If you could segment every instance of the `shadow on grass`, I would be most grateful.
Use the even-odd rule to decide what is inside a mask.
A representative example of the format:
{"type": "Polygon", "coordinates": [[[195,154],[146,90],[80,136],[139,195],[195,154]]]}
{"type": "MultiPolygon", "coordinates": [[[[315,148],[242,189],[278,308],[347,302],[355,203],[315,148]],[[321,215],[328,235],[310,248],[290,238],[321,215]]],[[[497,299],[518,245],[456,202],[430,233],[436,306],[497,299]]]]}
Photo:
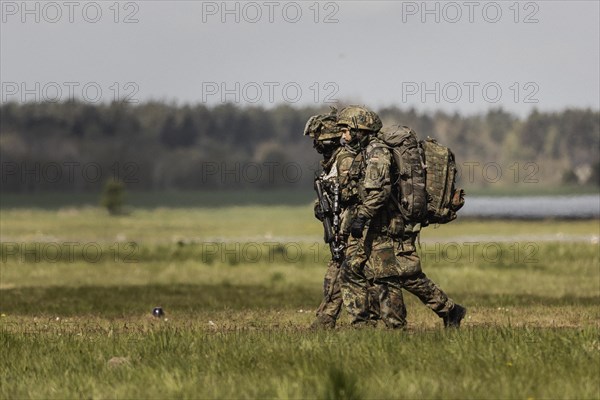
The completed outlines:
{"type": "MultiPolygon", "coordinates": [[[[38,287],[5,289],[0,291],[0,311],[12,315],[33,315],[48,314],[58,316],[70,316],[90,314],[109,317],[124,316],[150,312],[154,306],[160,305],[168,312],[183,312],[192,313],[202,311],[288,309],[307,307],[317,307],[321,297],[319,287],[309,288],[295,286],[233,285],[229,284],[215,285],[194,285],[173,284],[169,285],[60,287],[38,287]]],[[[452,293],[453,297],[459,302],[468,306],[492,307],[509,306],[566,306],[577,305],[584,306],[597,305],[600,299],[596,296],[578,297],[574,296],[554,297],[527,295],[492,295],[472,293],[452,293]]]]}
{"type": "Polygon", "coordinates": [[[521,306],[592,306],[597,305],[600,301],[600,297],[596,296],[578,296],[570,295],[559,297],[541,296],[537,295],[519,294],[500,294],[458,293],[452,297],[462,304],[482,306],[484,307],[521,306]]]}

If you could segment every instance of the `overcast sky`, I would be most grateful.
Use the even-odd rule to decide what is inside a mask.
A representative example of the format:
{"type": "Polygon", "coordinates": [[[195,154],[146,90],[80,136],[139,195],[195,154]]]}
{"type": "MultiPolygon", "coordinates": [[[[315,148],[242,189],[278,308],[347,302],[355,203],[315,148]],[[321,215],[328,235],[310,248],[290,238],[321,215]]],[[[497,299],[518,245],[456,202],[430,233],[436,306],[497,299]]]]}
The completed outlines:
{"type": "Polygon", "coordinates": [[[244,105],[259,104],[269,107],[282,103],[303,105],[336,101],[359,103],[375,108],[394,105],[426,111],[439,109],[470,114],[499,106],[523,116],[534,107],[543,110],[560,110],[566,107],[600,108],[600,10],[598,1],[418,2],[367,1],[231,2],[169,1],[29,2],[1,1],[1,61],[2,101],[66,100],[71,94],[88,102],[109,101],[115,98],[137,101],[153,99],[214,105],[227,101],[244,105]]]}

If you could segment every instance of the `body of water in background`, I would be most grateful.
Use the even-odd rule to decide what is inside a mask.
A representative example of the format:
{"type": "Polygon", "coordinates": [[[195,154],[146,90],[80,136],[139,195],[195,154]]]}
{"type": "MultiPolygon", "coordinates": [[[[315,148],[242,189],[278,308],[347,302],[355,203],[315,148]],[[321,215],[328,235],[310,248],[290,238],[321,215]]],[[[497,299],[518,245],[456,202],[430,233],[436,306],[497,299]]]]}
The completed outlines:
{"type": "Polygon", "coordinates": [[[525,219],[562,218],[569,219],[600,218],[600,193],[590,195],[560,196],[536,196],[514,197],[471,197],[467,195],[465,205],[459,212],[460,217],[510,218],[525,219]]]}

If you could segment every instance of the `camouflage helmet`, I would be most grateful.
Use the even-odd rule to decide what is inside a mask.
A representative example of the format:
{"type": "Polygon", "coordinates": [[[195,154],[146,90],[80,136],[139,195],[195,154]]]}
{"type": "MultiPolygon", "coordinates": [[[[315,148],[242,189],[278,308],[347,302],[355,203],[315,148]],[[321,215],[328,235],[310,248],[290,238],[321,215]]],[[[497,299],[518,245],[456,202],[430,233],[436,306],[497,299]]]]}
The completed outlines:
{"type": "Polygon", "coordinates": [[[304,135],[320,141],[333,139],[341,137],[340,127],[337,126],[337,109],[332,107],[330,114],[321,114],[310,117],[306,124],[304,131],[304,135]]]}
{"type": "Polygon", "coordinates": [[[337,126],[346,125],[353,129],[360,129],[374,132],[378,132],[382,127],[382,122],[378,115],[374,112],[360,106],[347,106],[339,112],[337,126]]]}

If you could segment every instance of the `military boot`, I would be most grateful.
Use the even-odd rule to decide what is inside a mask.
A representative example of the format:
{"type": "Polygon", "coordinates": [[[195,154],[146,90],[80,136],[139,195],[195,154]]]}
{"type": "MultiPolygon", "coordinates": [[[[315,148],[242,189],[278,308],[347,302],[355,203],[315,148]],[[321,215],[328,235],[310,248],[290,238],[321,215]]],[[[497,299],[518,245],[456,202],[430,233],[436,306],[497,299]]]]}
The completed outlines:
{"type": "Polygon", "coordinates": [[[355,320],[351,322],[351,327],[356,329],[369,328],[376,328],[378,323],[378,320],[374,320],[368,319],[370,320],[355,320]]]}
{"type": "Polygon", "coordinates": [[[443,317],[445,327],[450,328],[456,328],[460,327],[460,324],[463,318],[465,317],[467,310],[466,308],[456,303],[454,306],[448,313],[445,317],[443,317]]]}
{"type": "Polygon", "coordinates": [[[322,314],[317,316],[317,317],[310,326],[309,329],[314,331],[315,330],[321,330],[334,329],[336,324],[336,319],[330,316],[325,314],[322,314]]]}

